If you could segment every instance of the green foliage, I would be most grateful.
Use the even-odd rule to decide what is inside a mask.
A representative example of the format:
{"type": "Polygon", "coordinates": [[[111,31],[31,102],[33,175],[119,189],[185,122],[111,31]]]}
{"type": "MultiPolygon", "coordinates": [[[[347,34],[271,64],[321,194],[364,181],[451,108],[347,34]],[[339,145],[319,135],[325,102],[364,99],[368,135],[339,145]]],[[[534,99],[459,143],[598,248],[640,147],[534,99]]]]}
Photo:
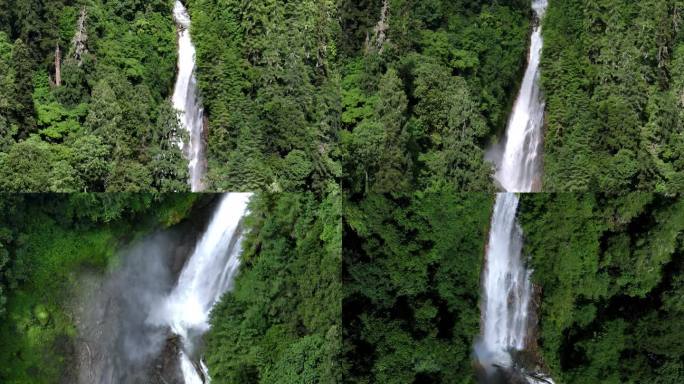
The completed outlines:
{"type": "Polygon", "coordinates": [[[16,20],[9,31],[0,33],[0,172],[3,176],[2,186],[5,191],[46,191],[61,192],[84,191],[187,191],[187,163],[177,145],[168,145],[182,138],[176,117],[167,99],[174,79],[176,56],[176,30],[171,14],[173,0],[163,0],[151,2],[98,0],[89,2],[55,2],[20,1],[10,7],[10,16],[16,20]],[[74,40],[83,10],[87,38],[84,42],[85,51],[77,55],[74,40]],[[61,85],[55,85],[55,48],[58,44],[61,52],[61,85]],[[20,158],[24,150],[31,154],[28,158],[20,158]]]}
{"type": "Polygon", "coordinates": [[[529,4],[519,1],[490,5],[466,1],[444,1],[414,2],[398,0],[386,2],[389,9],[385,19],[385,40],[377,29],[383,7],[380,1],[360,2],[341,2],[342,23],[347,27],[342,36],[347,39],[364,37],[365,41],[346,41],[341,83],[343,132],[339,135],[347,189],[353,194],[394,192],[401,193],[413,186],[423,190],[439,189],[445,186],[467,191],[487,191],[493,189],[491,178],[492,168],[484,159],[484,149],[491,137],[503,128],[524,62],[529,4]]]}
{"type": "Polygon", "coordinates": [[[415,382],[474,383],[474,377],[470,362],[471,348],[479,327],[479,279],[489,218],[493,200],[491,195],[458,193],[447,189],[420,194],[395,200],[373,193],[359,203],[348,202],[345,207],[343,265],[343,318],[346,383],[411,383],[415,382]]]}
{"type": "Polygon", "coordinates": [[[542,288],[540,342],[545,360],[557,380],[567,383],[675,383],[684,378],[681,362],[684,346],[679,342],[684,319],[681,306],[684,241],[684,202],[681,198],[642,193],[632,193],[623,195],[581,194],[536,194],[523,196],[520,218],[525,232],[525,252],[530,254],[535,280],[542,288]]]}
{"type": "Polygon", "coordinates": [[[339,177],[339,166],[334,159],[339,115],[339,94],[334,64],[335,54],[333,37],[336,21],[336,6],[334,1],[297,1],[245,2],[233,0],[193,0],[188,3],[193,22],[191,30],[197,50],[197,76],[209,123],[208,146],[209,190],[242,190],[269,189],[273,191],[301,190],[304,184],[308,190],[325,191],[330,180],[339,177]]]}
{"type": "Polygon", "coordinates": [[[340,283],[341,221],[341,200],[339,190],[332,188],[320,202],[311,194],[293,194],[257,195],[251,203],[250,214],[245,220],[245,227],[249,230],[243,243],[242,267],[232,292],[225,295],[212,312],[211,320],[212,327],[207,336],[206,360],[214,383],[341,383],[339,358],[341,338],[341,287],[340,283]]]}
{"type": "Polygon", "coordinates": [[[652,0],[635,2],[624,0],[606,0],[594,1],[573,0],[552,2],[545,17],[543,31],[545,43],[541,69],[543,89],[547,99],[544,168],[544,189],[552,191],[594,190],[607,191],[642,190],[674,193],[683,189],[684,160],[681,109],[682,80],[681,61],[683,35],[680,31],[682,4],[678,1],[652,0]]]}

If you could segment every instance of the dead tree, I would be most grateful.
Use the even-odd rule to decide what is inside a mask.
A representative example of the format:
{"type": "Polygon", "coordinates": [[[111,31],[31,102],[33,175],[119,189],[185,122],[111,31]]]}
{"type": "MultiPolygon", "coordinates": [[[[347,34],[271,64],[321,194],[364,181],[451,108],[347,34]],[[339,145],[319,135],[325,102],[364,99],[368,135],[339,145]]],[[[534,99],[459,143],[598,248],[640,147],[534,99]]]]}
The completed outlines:
{"type": "Polygon", "coordinates": [[[56,44],[55,55],[55,85],[60,87],[61,83],[61,53],[59,45],[59,43],[56,44]]]}
{"type": "Polygon", "coordinates": [[[75,33],[73,41],[74,57],[77,61],[79,66],[81,66],[83,61],[83,55],[87,53],[87,35],[86,26],[87,12],[85,7],[81,8],[80,16],[77,23],[76,33],[75,33]]]}
{"type": "Polygon", "coordinates": [[[373,36],[370,40],[367,34],[366,41],[366,51],[376,50],[380,53],[382,53],[384,43],[388,41],[387,32],[389,28],[389,0],[383,0],[383,5],[381,9],[380,19],[376,25],[373,30],[373,36]]]}

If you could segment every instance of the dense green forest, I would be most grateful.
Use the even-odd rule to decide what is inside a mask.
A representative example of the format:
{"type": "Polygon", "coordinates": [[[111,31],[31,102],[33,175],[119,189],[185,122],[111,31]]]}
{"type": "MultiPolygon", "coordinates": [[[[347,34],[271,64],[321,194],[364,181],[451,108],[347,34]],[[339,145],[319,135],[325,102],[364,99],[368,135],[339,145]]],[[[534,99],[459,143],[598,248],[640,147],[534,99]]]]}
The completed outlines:
{"type": "Polygon", "coordinates": [[[69,371],[65,368],[74,357],[72,344],[77,336],[73,316],[67,305],[79,288],[79,273],[88,270],[101,273],[117,264],[117,249],[156,228],[172,226],[185,217],[199,195],[181,194],[152,195],[148,194],[40,194],[36,195],[4,194],[0,196],[0,339],[0,382],[17,384],[30,383],[56,383],[69,371]]]}
{"type": "MultiPolygon", "coordinates": [[[[530,0],[474,1],[349,0],[244,2],[233,0],[187,0],[193,22],[191,31],[197,50],[197,75],[207,120],[208,190],[326,191],[328,181],[342,179],[348,192],[394,192],[451,186],[464,191],[491,191],[492,166],[484,160],[485,147],[502,135],[525,63],[531,15],[530,0]]],[[[173,0],[138,1],[86,0],[2,0],[0,15],[0,188],[6,191],[186,191],[187,163],[175,142],[184,136],[169,101],[176,70],[176,29],[172,17],[173,0]]],[[[682,0],[585,0],[551,1],[543,25],[542,86],[546,100],[543,189],[549,191],[638,189],[674,193],[684,188],[684,132],[681,95],[684,88],[682,0]]]]}
{"type": "Polygon", "coordinates": [[[684,32],[681,24],[684,4],[681,0],[649,0],[641,1],[619,0],[551,0],[543,25],[544,45],[541,68],[543,90],[547,99],[544,165],[544,190],[561,192],[579,190],[614,191],[634,190],[671,192],[684,191],[684,32]]]}
{"type": "Polygon", "coordinates": [[[70,1],[7,0],[0,2],[0,140],[0,189],[7,191],[187,191],[187,164],[174,140],[180,133],[176,116],[168,98],[175,78],[176,59],[175,28],[171,15],[173,1],[99,0],[70,1]],[[59,80],[56,73],[56,62],[61,62],[59,80]]]}
{"type": "Polygon", "coordinates": [[[343,244],[343,316],[345,367],[344,383],[474,383],[475,375],[471,363],[472,344],[479,331],[479,282],[494,195],[461,193],[445,190],[438,192],[419,194],[396,201],[381,195],[370,195],[362,203],[345,208],[343,244]]]}
{"type": "MultiPolygon", "coordinates": [[[[176,71],[176,29],[172,17],[173,0],[138,1],[86,0],[45,2],[34,0],[0,1],[0,135],[0,189],[7,191],[187,191],[187,163],[175,142],[184,137],[169,99],[176,71]]],[[[333,62],[336,56],[335,2],[275,2],[262,4],[233,1],[192,0],[187,2],[193,20],[192,35],[197,48],[197,74],[208,120],[208,190],[326,190],[326,181],[341,175],[335,148],[340,113],[339,84],[333,62]]]]}
{"type": "Polygon", "coordinates": [[[542,288],[540,319],[541,323],[540,343],[543,356],[558,383],[681,383],[684,378],[684,333],[684,202],[681,198],[645,193],[630,193],[622,195],[584,194],[529,194],[522,197],[520,218],[525,234],[524,251],[529,254],[534,271],[533,278],[542,288]]]}
{"type": "Polygon", "coordinates": [[[235,288],[212,310],[211,323],[212,327],[207,336],[207,348],[206,357],[212,379],[216,383],[267,383],[271,384],[326,383],[339,383],[341,372],[340,356],[341,334],[341,282],[340,278],[341,248],[341,201],[339,191],[332,190],[321,201],[312,194],[295,194],[257,195],[251,203],[251,214],[245,219],[249,231],[244,241],[241,271],[235,282],[235,288]]]}
{"type": "Polygon", "coordinates": [[[493,167],[484,161],[484,149],[491,137],[503,131],[525,62],[531,8],[528,0],[486,2],[469,0],[441,1],[370,0],[366,1],[341,1],[342,36],[339,48],[340,59],[342,110],[340,139],[346,188],[350,192],[394,193],[447,185],[463,191],[486,191],[494,188],[491,178],[493,167]]]}
{"type": "Polygon", "coordinates": [[[338,32],[336,2],[332,0],[316,1],[287,1],[249,2],[233,0],[188,0],[189,10],[193,21],[191,32],[197,51],[197,76],[209,124],[207,157],[209,189],[224,191],[267,189],[272,191],[327,190],[327,181],[340,176],[337,147],[340,111],[339,90],[339,77],[335,62],[338,53],[335,38],[338,32]]]}

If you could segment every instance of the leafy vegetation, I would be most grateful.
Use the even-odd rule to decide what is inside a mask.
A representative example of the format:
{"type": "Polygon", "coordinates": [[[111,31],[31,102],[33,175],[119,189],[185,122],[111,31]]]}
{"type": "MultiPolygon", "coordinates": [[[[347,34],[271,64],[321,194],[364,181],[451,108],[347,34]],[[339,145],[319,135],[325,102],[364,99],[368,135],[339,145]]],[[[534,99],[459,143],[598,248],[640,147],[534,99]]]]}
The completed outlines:
{"type": "Polygon", "coordinates": [[[631,193],[622,195],[588,194],[532,194],[523,196],[520,218],[525,234],[525,252],[530,253],[535,282],[542,286],[540,343],[545,361],[560,383],[680,383],[684,377],[682,334],[684,327],[684,279],[684,199],[655,194],[631,193]]]}
{"type": "Polygon", "coordinates": [[[328,181],[340,176],[336,146],[339,123],[339,79],[335,68],[336,50],[336,2],[332,0],[318,1],[288,1],[248,2],[233,0],[189,0],[188,4],[193,22],[191,32],[197,48],[197,76],[209,123],[207,159],[209,190],[245,190],[296,191],[304,189],[325,193],[328,181]]]}
{"type": "MultiPolygon", "coordinates": [[[[492,191],[491,165],[484,160],[485,147],[503,131],[525,62],[531,13],[529,0],[477,1],[344,0],[247,2],[235,0],[187,0],[193,22],[191,30],[197,49],[197,76],[207,118],[208,190],[327,191],[329,181],[342,179],[350,194],[436,189],[446,185],[465,191],[492,191]]],[[[175,76],[176,45],[171,0],[57,0],[2,0],[0,16],[0,189],[7,191],[187,191],[187,163],[176,143],[183,137],[168,99],[175,76]]],[[[682,93],[684,88],[684,42],[681,24],[683,0],[571,0],[551,2],[544,20],[545,45],[542,57],[542,85],[547,100],[543,189],[550,191],[598,190],[603,191],[639,190],[673,193],[684,188],[684,138],[682,93]]]]}
{"type": "Polygon", "coordinates": [[[343,312],[345,367],[344,383],[474,383],[474,372],[471,366],[472,343],[479,332],[479,280],[493,199],[493,195],[460,193],[444,190],[431,193],[421,193],[396,201],[381,195],[370,195],[363,202],[345,207],[344,226],[343,289],[344,293],[343,312]]]}
{"type": "Polygon", "coordinates": [[[176,48],[175,26],[171,16],[173,0],[142,1],[132,0],[121,1],[101,0],[57,1],[3,0],[0,28],[0,189],[4,191],[182,191],[187,190],[187,163],[175,142],[181,137],[177,118],[168,98],[175,76],[176,48]]]}
{"type": "Polygon", "coordinates": [[[212,327],[207,336],[206,359],[214,383],[340,383],[341,306],[340,256],[341,248],[341,202],[339,190],[331,190],[321,201],[312,194],[258,194],[252,202],[246,225],[249,230],[243,244],[242,265],[234,287],[212,311],[211,320],[212,327]]]}
{"type": "Polygon", "coordinates": [[[0,382],[12,384],[37,383],[57,383],[66,372],[67,362],[74,360],[72,344],[77,336],[73,316],[67,305],[78,288],[78,275],[84,269],[101,272],[117,263],[115,255],[118,247],[155,228],[174,224],[187,215],[198,195],[170,194],[158,196],[147,194],[70,194],[16,195],[0,195],[0,333],[2,340],[0,344],[0,382]]]}
{"type": "Polygon", "coordinates": [[[684,131],[682,114],[684,83],[684,37],[681,26],[684,2],[677,0],[649,0],[645,1],[613,0],[587,1],[583,0],[551,1],[543,26],[545,43],[541,67],[543,89],[547,99],[544,165],[544,190],[560,192],[582,190],[611,191],[639,190],[675,193],[684,189],[684,131]]]}
{"type": "Polygon", "coordinates": [[[492,137],[504,128],[525,60],[530,8],[529,1],[423,1],[388,0],[384,1],[341,1],[340,16],[342,20],[341,75],[342,128],[340,140],[346,188],[351,193],[399,193],[450,186],[462,191],[488,191],[494,188],[491,179],[492,167],[484,161],[484,148],[492,137]]]}

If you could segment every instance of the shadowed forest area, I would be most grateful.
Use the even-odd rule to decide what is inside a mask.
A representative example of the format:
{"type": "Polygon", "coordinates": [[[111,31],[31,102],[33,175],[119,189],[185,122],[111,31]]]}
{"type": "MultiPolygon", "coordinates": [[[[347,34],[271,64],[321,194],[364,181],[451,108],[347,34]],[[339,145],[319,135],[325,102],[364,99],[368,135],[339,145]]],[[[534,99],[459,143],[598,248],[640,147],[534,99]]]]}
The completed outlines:
{"type": "Polygon", "coordinates": [[[540,345],[545,359],[560,382],[575,383],[676,383],[684,378],[682,328],[684,320],[683,286],[684,248],[684,202],[682,198],[646,193],[629,193],[622,195],[590,194],[531,194],[523,196],[520,219],[525,233],[524,252],[531,257],[530,263],[534,271],[533,280],[542,287],[540,345]]]}

